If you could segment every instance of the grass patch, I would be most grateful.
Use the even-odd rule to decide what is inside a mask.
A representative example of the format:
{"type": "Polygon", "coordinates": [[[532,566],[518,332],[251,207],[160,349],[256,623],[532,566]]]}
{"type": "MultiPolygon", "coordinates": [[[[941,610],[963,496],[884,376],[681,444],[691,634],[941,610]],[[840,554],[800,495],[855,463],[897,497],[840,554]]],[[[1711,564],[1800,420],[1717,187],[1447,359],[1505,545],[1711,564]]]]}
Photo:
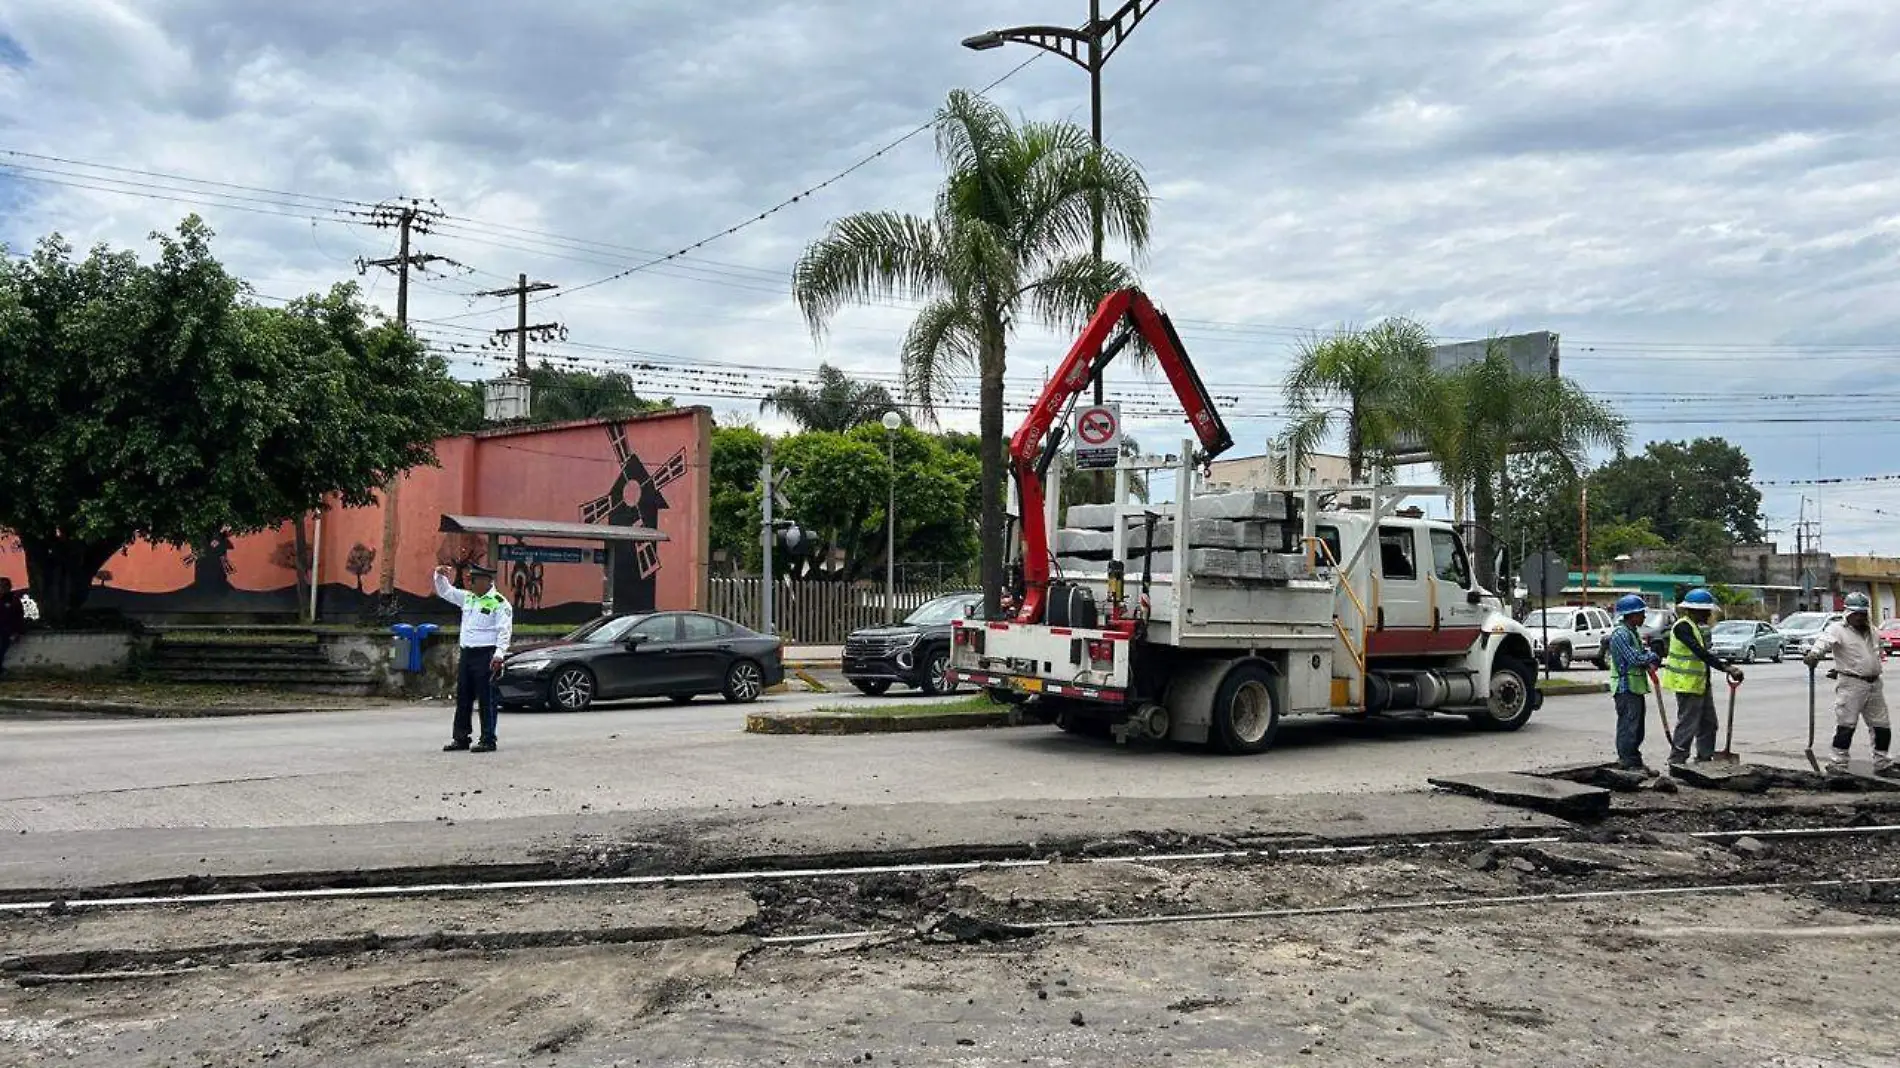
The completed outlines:
{"type": "Polygon", "coordinates": [[[801,715],[819,716],[897,718],[994,713],[1009,707],[993,701],[985,695],[977,695],[953,701],[945,702],[926,702],[916,701],[871,705],[851,705],[819,707],[801,715]]]}

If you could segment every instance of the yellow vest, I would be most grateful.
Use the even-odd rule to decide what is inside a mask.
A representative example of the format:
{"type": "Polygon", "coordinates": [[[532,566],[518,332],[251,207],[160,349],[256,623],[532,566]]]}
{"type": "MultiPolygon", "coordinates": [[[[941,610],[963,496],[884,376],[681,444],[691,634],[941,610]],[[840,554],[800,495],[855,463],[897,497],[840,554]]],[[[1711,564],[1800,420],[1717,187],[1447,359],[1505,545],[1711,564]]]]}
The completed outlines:
{"type": "MultiPolygon", "coordinates": [[[[1681,620],[1671,628],[1667,654],[1661,666],[1660,682],[1665,690],[1687,694],[1706,694],[1709,689],[1709,667],[1695,655],[1680,637],[1677,628],[1686,623],[1693,627],[1697,626],[1690,620],[1681,620]]],[[[1705,650],[1708,646],[1710,632],[1708,628],[1696,627],[1698,636],[1705,650]]]]}

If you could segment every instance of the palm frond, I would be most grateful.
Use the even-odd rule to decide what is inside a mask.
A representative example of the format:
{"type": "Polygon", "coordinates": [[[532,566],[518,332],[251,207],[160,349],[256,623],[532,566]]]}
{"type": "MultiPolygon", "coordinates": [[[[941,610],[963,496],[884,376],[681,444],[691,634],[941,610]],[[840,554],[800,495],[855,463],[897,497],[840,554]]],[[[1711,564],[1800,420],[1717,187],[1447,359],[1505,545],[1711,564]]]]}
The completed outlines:
{"type": "Polygon", "coordinates": [[[900,359],[904,376],[906,399],[914,403],[925,418],[935,421],[937,403],[955,389],[955,376],[978,370],[980,347],[980,323],[965,303],[946,298],[933,301],[920,311],[908,330],[900,346],[900,359]]]}
{"type": "Polygon", "coordinates": [[[949,272],[943,240],[934,220],[892,212],[865,212],[834,221],[824,237],[810,245],[793,268],[793,295],[815,336],[821,334],[832,316],[849,304],[893,298],[916,300],[927,299],[944,283],[949,272]]]}

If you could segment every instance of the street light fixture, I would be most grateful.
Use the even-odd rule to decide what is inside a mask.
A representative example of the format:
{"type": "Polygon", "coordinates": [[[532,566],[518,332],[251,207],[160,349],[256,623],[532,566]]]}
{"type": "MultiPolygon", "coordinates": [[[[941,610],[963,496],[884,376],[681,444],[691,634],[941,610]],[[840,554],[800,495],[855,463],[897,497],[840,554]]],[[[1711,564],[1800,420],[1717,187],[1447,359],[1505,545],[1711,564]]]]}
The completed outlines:
{"type": "MultiPolygon", "coordinates": [[[[961,45],[974,51],[992,50],[1013,42],[1040,48],[1069,60],[1089,73],[1091,98],[1091,134],[1097,151],[1103,147],[1101,71],[1134,28],[1161,0],[1128,0],[1106,20],[1101,15],[1101,0],[1090,0],[1089,21],[1080,29],[1048,25],[1029,25],[997,29],[964,38],[961,45]]],[[[1100,199],[1092,205],[1092,257],[1100,263],[1103,251],[1103,225],[1100,199]]],[[[1098,405],[1104,402],[1103,379],[1098,371],[1093,382],[1093,402],[1098,405]]]]}
{"type": "Polygon", "coordinates": [[[881,418],[881,424],[886,429],[888,470],[889,474],[887,505],[887,623],[896,624],[895,571],[895,513],[894,509],[896,476],[894,456],[894,445],[896,433],[904,424],[903,416],[895,410],[888,410],[881,418]]]}

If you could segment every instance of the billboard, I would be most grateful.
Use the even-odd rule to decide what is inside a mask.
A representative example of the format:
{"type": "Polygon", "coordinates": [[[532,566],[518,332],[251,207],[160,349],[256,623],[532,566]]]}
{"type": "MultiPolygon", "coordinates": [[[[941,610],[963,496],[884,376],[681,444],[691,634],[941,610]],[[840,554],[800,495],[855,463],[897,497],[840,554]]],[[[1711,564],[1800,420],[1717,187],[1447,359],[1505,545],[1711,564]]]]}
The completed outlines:
{"type": "MultiPolygon", "coordinates": [[[[1438,345],[1433,348],[1432,363],[1435,370],[1443,371],[1482,361],[1489,347],[1500,346],[1520,374],[1560,376],[1559,335],[1546,331],[1438,345]]],[[[1432,458],[1416,435],[1402,434],[1396,444],[1392,461],[1399,464],[1427,462],[1432,458]]]]}

